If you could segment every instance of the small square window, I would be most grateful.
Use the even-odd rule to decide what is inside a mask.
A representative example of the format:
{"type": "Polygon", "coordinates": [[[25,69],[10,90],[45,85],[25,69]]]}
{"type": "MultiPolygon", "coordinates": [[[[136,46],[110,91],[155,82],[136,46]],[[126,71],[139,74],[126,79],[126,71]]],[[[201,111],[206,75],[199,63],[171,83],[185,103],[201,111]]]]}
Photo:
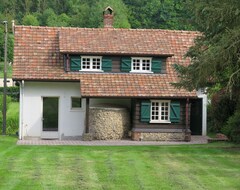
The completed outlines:
{"type": "Polygon", "coordinates": [[[82,102],[81,98],[77,97],[72,97],[71,100],[71,108],[74,108],[72,109],[77,108],[81,108],[82,106],[82,102]]]}

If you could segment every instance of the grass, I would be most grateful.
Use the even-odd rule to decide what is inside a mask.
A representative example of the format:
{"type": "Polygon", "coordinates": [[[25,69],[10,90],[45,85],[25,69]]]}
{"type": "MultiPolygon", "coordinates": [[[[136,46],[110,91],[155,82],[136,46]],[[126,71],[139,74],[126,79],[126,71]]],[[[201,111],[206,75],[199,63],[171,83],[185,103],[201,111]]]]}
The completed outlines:
{"type": "MultiPolygon", "coordinates": [[[[0,62],[0,78],[4,78],[4,62],[0,62]]],[[[12,76],[12,66],[7,65],[7,78],[11,78],[12,76]]]]}
{"type": "Polygon", "coordinates": [[[17,130],[18,132],[19,118],[19,102],[15,102],[11,101],[12,102],[9,102],[7,110],[7,134],[16,134],[17,130]]]}
{"type": "Polygon", "coordinates": [[[102,189],[114,189],[134,190],[147,189],[152,190],[157,189],[171,190],[205,189],[215,190],[226,189],[231,190],[236,189],[240,189],[240,146],[233,145],[225,143],[215,143],[207,145],[155,146],[127,146],[123,147],[119,146],[101,147],[73,146],[16,146],[16,137],[0,136],[0,189],[32,189],[36,190],[45,189],[57,189],[61,190],[65,189],[69,190],[74,189],[102,189]]]}

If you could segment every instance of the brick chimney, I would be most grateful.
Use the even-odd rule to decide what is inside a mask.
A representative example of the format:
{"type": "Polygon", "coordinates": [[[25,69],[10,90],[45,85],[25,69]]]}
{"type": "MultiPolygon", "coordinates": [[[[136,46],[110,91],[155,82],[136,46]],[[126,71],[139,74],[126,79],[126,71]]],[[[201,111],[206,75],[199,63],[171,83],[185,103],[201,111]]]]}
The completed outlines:
{"type": "Polygon", "coordinates": [[[103,17],[104,21],[103,19],[104,24],[104,28],[112,28],[113,26],[113,16],[114,18],[113,14],[113,10],[109,5],[108,8],[107,6],[103,12],[103,17]]]}

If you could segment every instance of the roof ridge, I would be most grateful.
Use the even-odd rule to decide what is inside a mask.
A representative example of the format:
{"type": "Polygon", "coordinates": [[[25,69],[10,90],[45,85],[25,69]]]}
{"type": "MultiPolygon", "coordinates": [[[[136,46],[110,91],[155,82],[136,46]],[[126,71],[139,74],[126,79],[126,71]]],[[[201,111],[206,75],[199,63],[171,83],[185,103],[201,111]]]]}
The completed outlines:
{"type": "Polygon", "coordinates": [[[139,31],[143,31],[150,32],[148,31],[165,32],[183,33],[194,33],[198,34],[200,33],[199,31],[181,30],[162,29],[150,29],[144,28],[146,29],[138,28],[137,29],[131,28],[88,28],[86,27],[82,28],[78,27],[74,27],[68,26],[70,27],[64,27],[40,26],[33,26],[19,25],[15,25],[15,28],[25,28],[42,29],[54,29],[73,30],[92,30],[109,31],[132,31],[134,32],[139,31]]]}

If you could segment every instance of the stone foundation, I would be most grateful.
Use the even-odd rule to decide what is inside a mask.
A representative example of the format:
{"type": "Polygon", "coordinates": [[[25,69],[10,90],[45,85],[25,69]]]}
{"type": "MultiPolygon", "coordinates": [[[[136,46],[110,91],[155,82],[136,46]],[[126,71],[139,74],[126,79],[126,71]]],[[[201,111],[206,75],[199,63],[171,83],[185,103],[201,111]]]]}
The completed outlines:
{"type": "Polygon", "coordinates": [[[89,114],[89,131],[92,135],[92,138],[98,140],[117,140],[122,139],[128,136],[128,132],[130,127],[130,116],[129,112],[127,108],[121,108],[107,107],[109,108],[101,107],[90,107],[89,114]]]}
{"type": "Polygon", "coordinates": [[[183,141],[187,140],[188,142],[188,139],[186,139],[186,134],[184,132],[180,133],[157,133],[137,132],[133,132],[132,135],[132,139],[136,141],[183,141]]]}

